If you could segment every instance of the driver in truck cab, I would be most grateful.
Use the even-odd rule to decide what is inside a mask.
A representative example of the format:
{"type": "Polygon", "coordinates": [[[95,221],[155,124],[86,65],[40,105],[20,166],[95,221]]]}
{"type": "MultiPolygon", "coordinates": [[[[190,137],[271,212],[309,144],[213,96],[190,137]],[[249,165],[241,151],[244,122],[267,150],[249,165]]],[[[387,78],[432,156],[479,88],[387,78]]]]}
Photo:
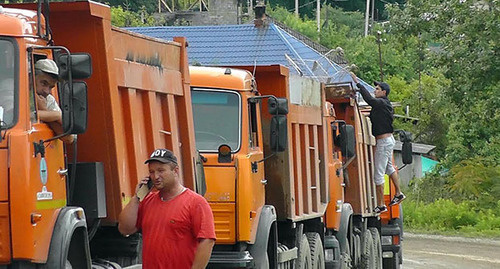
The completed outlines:
{"type": "MultiPolygon", "coordinates": [[[[39,119],[49,125],[53,131],[57,134],[63,133],[62,124],[62,112],[55,98],[51,93],[53,89],[59,80],[59,69],[57,65],[53,60],[47,59],[40,59],[35,64],[35,86],[36,92],[35,96],[37,104],[38,111],[37,111],[39,119]]],[[[74,135],[69,135],[60,139],[69,144],[74,142],[74,135]]]]}

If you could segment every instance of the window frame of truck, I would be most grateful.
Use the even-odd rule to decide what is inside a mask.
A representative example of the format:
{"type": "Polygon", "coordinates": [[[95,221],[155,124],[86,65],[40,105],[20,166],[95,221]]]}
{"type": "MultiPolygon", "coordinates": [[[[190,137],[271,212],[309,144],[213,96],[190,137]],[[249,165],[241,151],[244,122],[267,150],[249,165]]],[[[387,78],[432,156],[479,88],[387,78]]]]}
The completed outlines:
{"type": "Polygon", "coordinates": [[[13,95],[14,99],[12,120],[8,125],[2,126],[2,130],[5,130],[13,128],[19,120],[19,57],[20,59],[19,52],[19,46],[15,38],[2,36],[0,38],[0,42],[4,41],[9,42],[12,46],[13,59],[14,63],[13,70],[13,95]]]}
{"type": "MultiPolygon", "coordinates": [[[[43,48],[39,49],[35,48],[27,53],[27,57],[29,72],[29,96],[30,114],[30,118],[31,124],[43,123],[39,118],[38,112],[39,110],[36,104],[36,100],[35,96],[36,92],[35,70],[34,65],[38,60],[46,59],[50,59],[50,53],[46,53],[45,51],[49,51],[49,49],[43,48]]],[[[60,82],[59,80],[51,91],[51,95],[56,99],[58,105],[61,106],[60,99],[59,100],[60,92],[59,88],[60,82]]],[[[52,56],[54,54],[51,49],[52,56]]]]}
{"type": "Polygon", "coordinates": [[[259,123],[258,119],[260,119],[260,110],[261,112],[260,106],[261,102],[249,102],[248,105],[249,127],[249,148],[252,149],[262,148],[261,145],[262,141],[259,140],[258,134],[261,127],[259,123]]]}
{"type": "MultiPolygon", "coordinates": [[[[242,134],[241,130],[242,126],[242,97],[239,92],[228,89],[217,89],[202,87],[191,87],[191,94],[193,101],[193,118],[195,122],[194,130],[196,135],[197,128],[196,123],[197,116],[196,118],[195,108],[196,104],[194,100],[195,92],[209,92],[226,93],[236,95],[238,99],[238,124],[237,143],[237,147],[233,149],[234,148],[230,148],[232,153],[236,153],[240,151],[242,146],[242,134]]],[[[218,147],[213,149],[198,149],[199,140],[196,141],[197,149],[202,153],[215,153],[218,151],[218,147]]]]}

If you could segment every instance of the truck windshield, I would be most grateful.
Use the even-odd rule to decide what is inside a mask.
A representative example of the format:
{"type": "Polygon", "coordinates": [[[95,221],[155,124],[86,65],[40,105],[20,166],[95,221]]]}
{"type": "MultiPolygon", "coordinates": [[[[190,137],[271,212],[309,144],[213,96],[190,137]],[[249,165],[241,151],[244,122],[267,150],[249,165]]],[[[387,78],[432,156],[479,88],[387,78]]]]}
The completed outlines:
{"type": "Polygon", "coordinates": [[[14,123],[15,117],[15,68],[16,51],[14,45],[10,40],[0,39],[0,128],[3,129],[11,127],[14,123]]]}
{"type": "Polygon", "coordinates": [[[239,150],[240,141],[241,119],[240,113],[241,109],[241,101],[240,97],[237,93],[229,91],[193,88],[192,93],[192,98],[195,134],[197,149],[201,151],[217,151],[219,146],[223,144],[229,145],[234,153],[239,150]]]}

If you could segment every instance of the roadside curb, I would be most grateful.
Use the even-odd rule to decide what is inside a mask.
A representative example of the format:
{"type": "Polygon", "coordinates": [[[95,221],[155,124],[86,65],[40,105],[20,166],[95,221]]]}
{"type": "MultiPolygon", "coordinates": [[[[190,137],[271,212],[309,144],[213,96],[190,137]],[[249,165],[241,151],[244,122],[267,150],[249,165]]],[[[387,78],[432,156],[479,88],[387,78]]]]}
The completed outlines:
{"type": "Polygon", "coordinates": [[[433,235],[431,234],[416,234],[408,232],[404,232],[403,241],[404,243],[404,238],[418,238],[430,240],[436,240],[453,242],[470,243],[487,244],[485,245],[499,246],[500,248],[500,240],[494,239],[474,238],[470,238],[454,236],[433,235]]]}

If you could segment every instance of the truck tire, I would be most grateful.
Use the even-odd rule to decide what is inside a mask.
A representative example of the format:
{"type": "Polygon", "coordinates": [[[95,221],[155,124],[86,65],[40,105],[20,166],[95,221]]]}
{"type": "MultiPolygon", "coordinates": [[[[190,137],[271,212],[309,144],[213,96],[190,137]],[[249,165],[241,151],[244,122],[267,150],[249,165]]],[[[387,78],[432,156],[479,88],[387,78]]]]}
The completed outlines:
{"type": "Polygon", "coordinates": [[[310,248],[307,237],[304,233],[302,236],[299,247],[298,251],[299,253],[298,254],[296,266],[297,269],[311,269],[312,267],[311,251],[310,248]]]}
{"type": "Polygon", "coordinates": [[[361,256],[360,269],[373,269],[375,264],[374,251],[373,238],[371,232],[367,229],[364,233],[363,237],[362,238],[363,242],[361,243],[362,247],[361,251],[361,256]]]}
{"type": "Polygon", "coordinates": [[[382,250],[380,234],[377,228],[371,227],[373,228],[369,228],[370,231],[372,235],[374,247],[375,247],[375,251],[373,257],[374,255],[375,263],[374,268],[378,269],[382,269],[383,267],[382,254],[382,250]]]}
{"type": "Polygon", "coordinates": [[[324,250],[320,235],[319,234],[314,232],[309,232],[311,233],[306,233],[311,252],[311,260],[312,268],[317,269],[324,269],[325,267],[325,263],[324,250]]]}

